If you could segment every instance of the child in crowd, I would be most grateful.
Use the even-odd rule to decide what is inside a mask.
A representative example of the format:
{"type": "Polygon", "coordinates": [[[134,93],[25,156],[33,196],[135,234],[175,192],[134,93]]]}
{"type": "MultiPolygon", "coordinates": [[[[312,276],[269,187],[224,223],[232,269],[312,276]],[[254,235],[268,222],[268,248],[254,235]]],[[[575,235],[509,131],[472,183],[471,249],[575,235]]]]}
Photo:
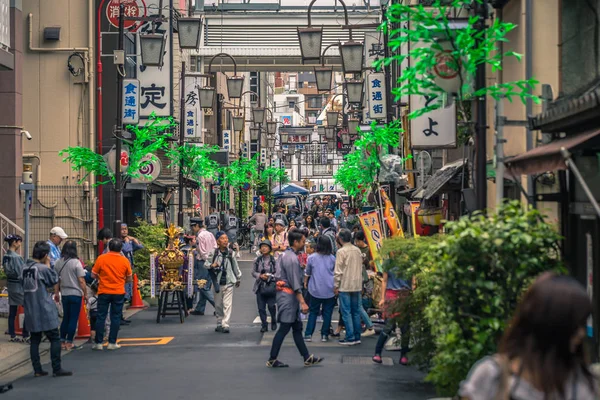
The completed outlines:
{"type": "Polygon", "coordinates": [[[90,338],[88,342],[92,344],[92,341],[95,336],[96,325],[97,319],[97,305],[98,301],[97,294],[97,285],[92,284],[88,285],[88,289],[87,294],[88,292],[87,304],[88,318],[90,322],[90,327],[91,333],[90,338]]]}

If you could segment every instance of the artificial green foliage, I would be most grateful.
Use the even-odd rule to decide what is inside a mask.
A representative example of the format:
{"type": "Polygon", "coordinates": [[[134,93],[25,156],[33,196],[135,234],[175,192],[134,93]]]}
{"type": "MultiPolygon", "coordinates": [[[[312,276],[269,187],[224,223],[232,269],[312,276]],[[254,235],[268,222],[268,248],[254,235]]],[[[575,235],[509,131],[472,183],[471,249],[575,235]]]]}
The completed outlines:
{"type": "Polygon", "coordinates": [[[160,253],[165,249],[166,241],[166,233],[164,226],[151,224],[146,221],[141,219],[136,219],[136,226],[130,226],[129,230],[132,236],[136,238],[142,243],[144,247],[134,253],[134,261],[137,275],[140,280],[145,279],[149,279],[150,275],[150,254],[154,252],[160,253]]]}
{"type": "Polygon", "coordinates": [[[240,158],[230,163],[230,165],[219,168],[219,175],[221,179],[221,184],[230,186],[240,191],[244,184],[248,183],[252,186],[254,186],[258,179],[258,169],[257,154],[252,159],[240,158]]]}
{"type": "Polygon", "coordinates": [[[270,178],[272,183],[273,184],[287,184],[290,180],[284,168],[272,167],[270,166],[263,169],[260,174],[260,181],[263,183],[268,185],[270,178]]]}
{"type": "Polygon", "coordinates": [[[334,176],[335,181],[339,184],[347,191],[349,195],[354,197],[366,193],[376,181],[381,165],[379,154],[387,152],[388,147],[398,147],[400,134],[402,130],[400,126],[400,121],[396,120],[384,126],[377,126],[374,121],[371,125],[371,129],[367,131],[359,131],[359,136],[354,145],[355,149],[344,157],[344,161],[340,166],[334,176]]]}
{"type": "Polygon", "coordinates": [[[169,149],[166,154],[171,161],[169,167],[176,166],[180,166],[182,172],[184,177],[193,181],[200,182],[204,179],[209,178],[216,179],[219,167],[218,163],[211,159],[210,155],[219,150],[219,146],[184,144],[183,146],[179,146],[169,149]]]}
{"type": "Polygon", "coordinates": [[[89,148],[76,146],[78,147],[69,147],[58,152],[58,154],[63,157],[62,161],[70,163],[73,171],[83,171],[83,175],[77,184],[82,184],[91,173],[108,179],[103,180],[96,180],[93,185],[94,187],[98,185],[110,182],[115,183],[115,177],[111,169],[110,169],[102,156],[89,148]]]}
{"type": "Polygon", "coordinates": [[[457,393],[459,383],[464,380],[471,366],[478,360],[497,351],[497,344],[515,310],[520,297],[536,276],[545,271],[563,271],[557,243],[560,238],[554,227],[544,221],[539,212],[531,208],[524,210],[518,201],[504,203],[497,212],[488,217],[481,214],[463,217],[457,221],[446,223],[447,234],[438,240],[421,237],[411,241],[404,239],[389,239],[384,246],[384,254],[394,253],[392,265],[401,276],[413,275],[416,279],[416,286],[411,305],[414,312],[416,335],[424,343],[416,344],[411,357],[420,360],[421,366],[429,366],[427,380],[433,383],[440,394],[450,396],[457,393]],[[433,240],[423,246],[417,242],[425,240],[433,240]],[[422,361],[431,359],[431,365],[422,361]]]}
{"type": "Polygon", "coordinates": [[[521,55],[512,51],[500,52],[499,43],[508,42],[506,36],[516,25],[495,19],[481,30],[478,30],[479,16],[472,16],[468,18],[466,26],[461,29],[451,29],[448,16],[452,9],[472,10],[482,0],[460,0],[446,1],[436,0],[431,7],[397,2],[390,5],[387,11],[388,25],[382,23],[381,28],[389,37],[388,43],[392,53],[391,57],[376,61],[375,68],[382,68],[395,61],[400,65],[405,59],[410,58],[410,64],[403,72],[392,92],[398,101],[403,95],[427,95],[435,99],[426,107],[412,111],[408,118],[414,118],[443,106],[445,91],[435,83],[434,68],[438,62],[436,56],[440,50],[448,50],[446,65],[450,70],[459,72],[461,86],[456,95],[459,101],[474,99],[481,96],[489,95],[498,100],[504,96],[510,101],[517,97],[524,103],[529,97],[539,104],[540,98],[532,94],[532,88],[540,82],[534,79],[503,83],[473,91],[472,86],[477,68],[481,64],[490,65],[493,73],[502,68],[502,57],[514,57],[520,60],[521,55]],[[408,53],[400,54],[398,50],[407,42],[411,45],[408,53]],[[400,28],[390,29],[391,24],[397,24],[400,28]],[[451,48],[443,47],[443,43],[449,43],[451,48]]]}

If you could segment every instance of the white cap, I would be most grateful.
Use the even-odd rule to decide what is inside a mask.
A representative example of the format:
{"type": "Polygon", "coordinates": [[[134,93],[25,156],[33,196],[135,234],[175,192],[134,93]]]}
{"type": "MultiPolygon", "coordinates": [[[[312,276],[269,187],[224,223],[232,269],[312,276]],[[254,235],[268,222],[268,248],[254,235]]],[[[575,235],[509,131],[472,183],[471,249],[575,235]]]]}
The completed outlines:
{"type": "Polygon", "coordinates": [[[50,234],[59,236],[61,239],[65,239],[69,237],[68,236],[62,228],[57,226],[51,229],[50,234]]]}
{"type": "Polygon", "coordinates": [[[285,226],[285,224],[283,220],[282,219],[278,219],[275,221],[275,225],[280,225],[285,226]]]}

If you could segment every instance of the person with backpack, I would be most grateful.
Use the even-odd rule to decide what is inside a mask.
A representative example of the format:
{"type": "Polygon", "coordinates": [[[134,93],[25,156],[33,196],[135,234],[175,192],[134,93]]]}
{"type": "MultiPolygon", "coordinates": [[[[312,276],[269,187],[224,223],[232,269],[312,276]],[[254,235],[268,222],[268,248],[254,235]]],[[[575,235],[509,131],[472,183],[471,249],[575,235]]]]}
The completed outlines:
{"type": "Polygon", "coordinates": [[[229,323],[232,311],[233,297],[234,287],[239,287],[242,274],[236,259],[232,257],[228,247],[228,237],[224,232],[220,231],[216,233],[217,249],[208,257],[211,261],[206,263],[205,266],[209,271],[213,282],[213,285],[217,323],[216,332],[225,333],[230,333],[230,328],[229,323]]]}
{"type": "Polygon", "coordinates": [[[8,331],[10,337],[9,342],[29,342],[29,333],[25,327],[22,328],[22,339],[17,338],[15,331],[15,321],[18,311],[18,307],[24,305],[24,294],[20,279],[25,263],[23,259],[18,253],[21,247],[22,241],[22,236],[10,234],[4,238],[4,242],[8,243],[9,247],[3,258],[2,263],[7,279],[7,284],[9,304],[8,331]]]}
{"type": "Polygon", "coordinates": [[[255,279],[253,291],[256,295],[257,299],[258,312],[261,320],[261,333],[267,332],[268,328],[266,308],[268,308],[271,318],[271,331],[277,330],[276,306],[276,283],[274,277],[276,272],[275,259],[271,254],[272,249],[272,245],[270,241],[266,239],[261,242],[259,248],[260,254],[255,260],[252,275],[255,279]]]}

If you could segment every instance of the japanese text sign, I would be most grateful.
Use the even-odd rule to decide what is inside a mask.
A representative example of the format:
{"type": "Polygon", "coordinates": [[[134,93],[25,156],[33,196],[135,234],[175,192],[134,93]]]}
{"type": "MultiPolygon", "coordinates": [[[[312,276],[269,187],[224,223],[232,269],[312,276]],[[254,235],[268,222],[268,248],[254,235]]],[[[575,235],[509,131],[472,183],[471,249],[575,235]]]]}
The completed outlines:
{"type": "Polygon", "coordinates": [[[385,56],[385,48],[383,42],[383,34],[379,31],[374,31],[370,32],[365,32],[365,56],[365,66],[368,68],[373,68],[373,63],[377,60],[382,60],[385,56]]]}
{"type": "Polygon", "coordinates": [[[360,215],[359,214],[359,219],[367,240],[372,257],[376,265],[381,260],[380,256],[380,252],[383,242],[383,238],[378,211],[371,211],[360,215]]]}
{"type": "Polygon", "coordinates": [[[223,130],[222,133],[222,149],[227,151],[229,153],[232,149],[232,135],[231,130],[223,130]]]}
{"type": "Polygon", "coordinates": [[[242,158],[246,159],[249,158],[249,143],[248,141],[244,141],[242,144],[242,158]]]}
{"type": "MultiPolygon", "coordinates": [[[[456,125],[456,104],[453,102],[450,106],[441,108],[422,115],[410,121],[411,147],[418,149],[441,148],[451,148],[456,147],[456,136],[457,132],[456,125]]],[[[412,95],[410,101],[411,110],[417,110],[426,107],[436,100],[431,96],[426,96],[412,95]]]]}
{"type": "Polygon", "coordinates": [[[385,73],[371,73],[367,75],[367,88],[368,100],[369,118],[374,120],[385,119],[387,111],[386,94],[386,88],[385,73]]]}
{"type": "Polygon", "coordinates": [[[123,82],[122,102],[123,124],[126,125],[130,124],[137,125],[139,121],[139,111],[140,89],[140,84],[138,80],[134,79],[124,79],[123,82]]]}
{"type": "Polygon", "coordinates": [[[181,128],[184,130],[184,134],[186,138],[190,138],[201,137],[201,130],[199,126],[199,121],[201,121],[200,114],[200,105],[198,97],[198,93],[196,89],[197,85],[197,78],[186,78],[186,89],[184,101],[185,103],[185,108],[184,121],[181,128]]]}

